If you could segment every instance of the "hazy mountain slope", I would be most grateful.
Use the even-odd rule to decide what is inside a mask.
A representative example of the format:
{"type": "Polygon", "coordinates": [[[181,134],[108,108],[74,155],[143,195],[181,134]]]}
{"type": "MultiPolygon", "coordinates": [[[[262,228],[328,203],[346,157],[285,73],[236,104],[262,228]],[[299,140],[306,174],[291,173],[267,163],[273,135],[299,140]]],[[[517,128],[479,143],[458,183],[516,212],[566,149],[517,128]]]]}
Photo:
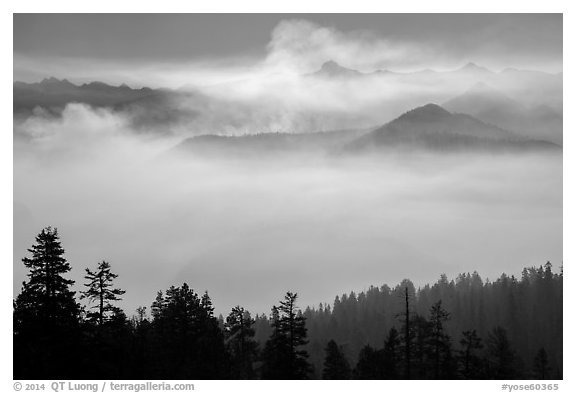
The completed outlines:
{"type": "Polygon", "coordinates": [[[523,111],[524,107],[501,92],[484,83],[481,82],[476,84],[462,94],[446,102],[443,107],[452,112],[465,113],[469,113],[466,111],[474,111],[474,115],[488,112],[492,112],[497,110],[503,112],[514,113],[523,111]]]}
{"type": "Polygon", "coordinates": [[[48,78],[38,83],[13,82],[13,113],[19,115],[25,115],[30,114],[33,109],[37,107],[41,107],[53,113],[57,113],[63,109],[68,103],[75,102],[84,103],[95,107],[112,106],[124,102],[130,101],[155,94],[158,92],[150,88],[132,89],[126,85],[116,86],[111,86],[101,82],[93,82],[81,85],[76,85],[65,79],[61,80],[54,78],[48,78]]]}
{"type": "Polygon", "coordinates": [[[317,71],[311,74],[308,74],[308,76],[317,77],[327,78],[358,77],[362,76],[367,75],[359,71],[347,68],[342,66],[334,61],[330,60],[322,64],[321,68],[317,71]]]}
{"type": "Polygon", "coordinates": [[[138,130],[148,130],[156,132],[169,132],[172,126],[178,126],[192,123],[204,112],[208,112],[209,99],[194,92],[162,89],[163,90],[156,90],[154,94],[148,95],[114,105],[113,108],[116,112],[122,113],[130,117],[132,126],[138,130]]]}
{"type": "MultiPolygon", "coordinates": [[[[49,78],[37,83],[14,82],[13,87],[13,112],[16,117],[29,117],[36,107],[44,108],[47,112],[58,115],[68,103],[78,102],[97,107],[106,107],[127,118],[137,132],[182,133],[189,135],[254,133],[275,131],[293,133],[323,130],[365,128],[372,124],[382,124],[410,109],[428,102],[446,102],[446,108],[454,112],[468,114],[485,123],[492,124],[520,135],[562,144],[562,74],[549,74],[541,72],[508,69],[501,72],[495,72],[472,63],[451,71],[424,70],[415,72],[396,72],[381,70],[363,72],[345,67],[333,61],[328,61],[316,72],[298,78],[253,80],[245,85],[239,82],[218,85],[210,88],[179,90],[142,88],[133,89],[125,85],[112,86],[99,82],[77,85],[65,80],[49,78]],[[461,95],[462,86],[475,86],[472,90],[461,95]],[[498,86],[497,92],[486,86],[498,86]]],[[[467,119],[468,124],[461,129],[475,128],[474,123],[467,119]]]]}
{"type": "Polygon", "coordinates": [[[510,98],[498,90],[483,83],[478,83],[464,93],[446,102],[443,106],[450,111],[472,115],[480,120],[515,132],[522,135],[534,138],[547,140],[562,145],[562,115],[545,105],[529,108],[510,98]]]}
{"type": "Polygon", "coordinates": [[[237,157],[253,158],[271,155],[291,155],[297,158],[299,153],[314,155],[331,154],[340,152],[355,153],[365,153],[404,149],[414,149],[432,151],[467,151],[471,150],[490,151],[561,151],[560,147],[552,143],[522,137],[464,114],[452,114],[436,104],[428,104],[405,113],[391,122],[374,130],[301,133],[266,133],[238,136],[203,135],[186,139],[173,150],[173,152],[193,156],[239,158],[237,157]]]}
{"type": "Polygon", "coordinates": [[[434,104],[429,104],[410,111],[381,127],[353,141],[344,147],[344,151],[353,152],[377,151],[389,148],[397,148],[439,150],[453,151],[458,150],[487,150],[491,151],[510,150],[551,150],[560,149],[557,145],[547,142],[524,138],[495,126],[483,122],[469,115],[457,113],[453,114],[434,104]]]}
{"type": "Polygon", "coordinates": [[[304,133],[265,133],[249,135],[235,136],[205,135],[187,138],[172,150],[176,153],[195,156],[251,157],[256,158],[262,156],[288,154],[296,156],[300,153],[319,154],[324,154],[339,148],[371,130],[339,130],[335,131],[304,133]]]}

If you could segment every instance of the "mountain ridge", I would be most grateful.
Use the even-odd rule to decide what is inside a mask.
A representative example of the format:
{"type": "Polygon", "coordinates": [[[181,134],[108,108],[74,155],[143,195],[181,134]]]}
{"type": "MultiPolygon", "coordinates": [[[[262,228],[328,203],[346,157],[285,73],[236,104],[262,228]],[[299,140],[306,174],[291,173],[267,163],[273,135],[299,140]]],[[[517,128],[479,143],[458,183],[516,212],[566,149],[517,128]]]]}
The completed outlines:
{"type": "Polygon", "coordinates": [[[553,143],[524,137],[490,124],[485,123],[470,115],[461,113],[452,113],[437,104],[430,103],[406,112],[395,119],[343,147],[343,152],[376,152],[392,148],[411,149],[420,149],[438,151],[446,151],[487,150],[491,151],[506,150],[556,150],[561,148],[553,143]]]}
{"type": "Polygon", "coordinates": [[[536,73],[553,77],[562,76],[562,72],[558,73],[549,73],[544,71],[534,70],[523,70],[512,68],[506,68],[500,71],[494,71],[486,67],[477,64],[473,62],[469,62],[460,67],[451,70],[441,71],[427,68],[419,70],[404,72],[385,69],[377,69],[365,72],[346,67],[331,59],[321,64],[320,68],[306,75],[309,76],[369,76],[389,74],[396,75],[402,75],[406,76],[410,75],[427,73],[438,74],[463,73],[476,73],[496,75],[510,73],[536,73]]]}
{"type": "Polygon", "coordinates": [[[185,139],[172,150],[179,153],[201,156],[210,156],[221,155],[235,158],[264,156],[272,154],[290,154],[295,152],[322,153],[330,156],[347,155],[355,153],[382,153],[392,149],[454,152],[459,151],[561,151],[560,147],[552,143],[523,137],[495,126],[483,122],[469,115],[460,113],[452,113],[437,104],[430,103],[406,112],[384,125],[367,130],[351,130],[303,133],[267,133],[230,136],[208,134],[185,139]]]}
{"type": "Polygon", "coordinates": [[[159,91],[146,87],[134,89],[123,83],[117,87],[100,81],[94,81],[78,85],[73,83],[66,79],[58,79],[54,77],[48,77],[39,82],[29,83],[17,81],[13,82],[13,113],[23,115],[29,115],[35,107],[41,107],[52,113],[58,113],[69,103],[78,102],[97,107],[106,107],[111,106],[156,94],[159,91]]]}

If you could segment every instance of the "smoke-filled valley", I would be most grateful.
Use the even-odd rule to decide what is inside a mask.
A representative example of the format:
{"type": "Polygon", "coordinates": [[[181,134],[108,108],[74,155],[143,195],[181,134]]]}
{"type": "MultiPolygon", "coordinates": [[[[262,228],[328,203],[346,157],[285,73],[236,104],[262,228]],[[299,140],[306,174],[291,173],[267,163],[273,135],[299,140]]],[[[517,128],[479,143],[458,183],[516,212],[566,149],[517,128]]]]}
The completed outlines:
{"type": "Polygon", "coordinates": [[[113,262],[127,291],[124,302],[128,313],[152,301],[149,287],[160,288],[183,280],[202,290],[209,290],[220,313],[237,303],[239,291],[245,295],[241,301],[253,311],[267,312],[269,298],[286,289],[297,290],[307,304],[329,301],[334,294],[409,277],[423,284],[443,272],[451,275],[476,269],[491,277],[547,260],[562,263],[562,155],[559,146],[546,143],[532,147],[523,140],[514,145],[511,139],[476,146],[474,140],[452,145],[441,138],[433,146],[389,142],[387,146],[370,145],[366,149],[356,146],[380,135],[376,129],[297,134],[261,134],[241,137],[209,136],[186,138],[143,136],[128,128],[126,120],[110,111],[71,103],[59,118],[30,117],[15,130],[28,137],[15,140],[14,194],[15,206],[15,293],[25,275],[20,261],[39,227],[50,225],[59,227],[70,261],[77,267],[74,277],[80,285],[83,268],[103,259],[113,262]],[[509,142],[511,149],[499,148],[509,142]]]}
{"type": "MultiPolygon", "coordinates": [[[[562,376],[561,296],[563,253],[562,147],[563,87],[561,53],[550,53],[558,21],[542,17],[541,28],[553,36],[542,43],[507,34],[507,18],[493,22],[483,20],[503,35],[501,46],[481,46],[485,32],[463,39],[427,36],[426,28],[415,37],[324,26],[318,22],[289,18],[278,22],[260,56],[216,56],[208,48],[206,57],[149,59],[49,56],[37,49],[44,68],[36,67],[29,42],[19,43],[29,49],[15,54],[13,94],[14,204],[13,290],[20,346],[36,324],[25,321],[45,315],[35,309],[33,274],[35,244],[51,237],[60,239],[71,269],[61,267],[81,307],[73,315],[85,337],[105,340],[104,328],[117,329],[115,316],[121,314],[133,347],[116,351],[146,351],[158,344],[169,361],[163,365],[142,355],[143,366],[128,365],[124,375],[106,369],[102,375],[135,378],[152,375],[158,378],[322,378],[325,348],[333,338],[350,362],[349,378],[390,379],[390,354],[377,348],[394,341],[392,329],[403,327],[397,313],[403,310],[394,300],[410,290],[412,313],[426,317],[437,299],[443,301],[454,321],[447,328],[455,347],[464,329],[477,329],[482,339],[499,335],[497,325],[510,330],[529,325],[522,334],[509,330],[522,362],[530,362],[540,347],[549,351],[552,377],[562,376]],[[302,343],[315,369],[300,375],[270,373],[268,340],[279,334],[282,317],[272,305],[294,292],[307,321],[310,343],[302,343]],[[172,300],[191,295],[189,289],[210,295],[195,303],[216,327],[184,356],[172,354],[171,324],[178,319],[169,313],[172,300]],[[90,271],[104,260],[111,265],[115,285],[122,289],[106,311],[94,314],[86,286],[90,271]],[[259,349],[239,367],[227,318],[252,314],[259,349]],[[546,307],[551,317],[542,323],[532,321],[538,307],[546,307]],[[367,364],[388,364],[372,374],[359,366],[363,355],[367,364]],[[196,349],[223,344],[224,362],[218,352],[196,349]],[[470,278],[460,274],[478,272],[485,282],[470,278]],[[537,299],[547,290],[549,305],[537,299]],[[227,365],[219,371],[209,370],[211,364],[227,365]],[[133,344],[145,336],[153,344],[133,344]],[[523,269],[545,265],[547,270],[523,269]]],[[[459,369],[457,374],[442,374],[438,357],[435,373],[422,371],[431,354],[422,357],[420,378],[513,378],[512,374],[498,374],[487,359],[476,375],[459,369]]],[[[54,377],[50,368],[18,354],[18,371],[24,377],[54,377]]],[[[407,379],[418,368],[407,337],[408,348],[400,361],[407,379]]],[[[514,365],[515,377],[535,378],[530,365],[514,365]]],[[[533,26],[534,21],[516,15],[519,29],[533,26]]],[[[96,377],[75,372],[66,377],[96,377]]]]}

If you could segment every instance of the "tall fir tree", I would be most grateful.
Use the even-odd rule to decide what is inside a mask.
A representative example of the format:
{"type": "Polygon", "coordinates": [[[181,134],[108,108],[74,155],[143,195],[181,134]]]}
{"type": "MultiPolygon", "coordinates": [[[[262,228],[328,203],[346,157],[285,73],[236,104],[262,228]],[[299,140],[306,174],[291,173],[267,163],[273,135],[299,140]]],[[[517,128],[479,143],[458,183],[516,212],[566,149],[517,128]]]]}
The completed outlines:
{"type": "Polygon", "coordinates": [[[81,299],[86,298],[92,303],[97,303],[90,308],[97,311],[88,313],[88,319],[99,324],[101,326],[112,318],[113,314],[117,314],[120,310],[112,304],[121,300],[120,296],[124,295],[125,291],[118,288],[113,288],[113,282],[119,275],[112,273],[110,263],[103,261],[98,264],[96,271],[92,271],[87,267],[85,278],[88,282],[84,284],[88,289],[82,292],[81,299]]]}
{"type": "Polygon", "coordinates": [[[307,335],[307,330],[304,317],[296,305],[297,293],[287,292],[284,299],[280,303],[279,307],[274,307],[272,314],[273,332],[264,349],[263,379],[304,379],[308,378],[312,370],[310,365],[307,360],[308,356],[307,350],[300,348],[308,343],[306,339],[307,335]]]}
{"type": "Polygon", "coordinates": [[[231,358],[231,377],[235,379],[252,379],[255,375],[253,364],[256,359],[258,347],[257,343],[254,339],[255,332],[253,327],[254,321],[249,312],[242,307],[236,306],[231,311],[224,324],[226,341],[226,346],[231,358]]]}
{"type": "Polygon", "coordinates": [[[152,305],[152,316],[153,353],[158,360],[152,371],[152,376],[156,378],[220,379],[228,377],[228,361],[224,341],[224,335],[220,328],[218,320],[213,314],[213,308],[211,300],[207,293],[200,296],[185,283],[180,287],[172,286],[164,292],[160,291],[152,305]]]}
{"type": "Polygon", "coordinates": [[[75,353],[77,335],[79,330],[79,318],[80,308],[75,299],[75,293],[70,288],[75,282],[63,276],[72,269],[64,256],[64,252],[56,228],[46,227],[36,236],[36,243],[28,250],[32,256],[21,259],[28,270],[28,282],[23,282],[22,290],[14,302],[14,327],[15,369],[14,376],[18,377],[21,373],[26,373],[26,378],[53,378],[66,376],[66,372],[73,372],[74,367],[58,369],[57,365],[62,363],[62,359],[71,359],[75,353]]]}
{"type": "Polygon", "coordinates": [[[273,306],[271,311],[270,320],[272,331],[269,338],[265,343],[261,356],[262,360],[261,371],[261,378],[274,380],[281,379],[289,379],[290,375],[289,371],[290,367],[289,361],[290,361],[289,351],[290,351],[287,337],[278,329],[280,316],[279,315],[278,306],[273,306]]]}
{"type": "Polygon", "coordinates": [[[63,256],[64,250],[61,245],[56,228],[46,227],[36,236],[36,243],[28,251],[32,254],[31,258],[26,257],[21,260],[29,270],[27,282],[23,282],[22,293],[16,298],[16,320],[17,326],[23,322],[22,318],[31,318],[41,322],[45,328],[53,328],[65,326],[78,321],[79,307],[74,298],[75,293],[69,289],[75,282],[64,277],[71,269],[70,265],[63,256]]]}

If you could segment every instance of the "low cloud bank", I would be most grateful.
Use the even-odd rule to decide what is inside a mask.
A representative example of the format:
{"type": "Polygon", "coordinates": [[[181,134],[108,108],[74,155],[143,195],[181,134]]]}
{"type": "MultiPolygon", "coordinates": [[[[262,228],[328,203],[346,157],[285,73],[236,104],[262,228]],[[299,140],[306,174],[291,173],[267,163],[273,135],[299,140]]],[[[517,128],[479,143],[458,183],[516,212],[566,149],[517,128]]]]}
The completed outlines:
{"type": "Polygon", "coordinates": [[[227,313],[237,302],[255,312],[267,312],[287,289],[300,292],[302,305],[333,300],[333,296],[344,291],[365,289],[370,284],[395,283],[408,276],[419,284],[436,280],[439,274],[476,270],[493,279],[503,272],[518,274],[521,267],[545,262],[562,263],[562,157],[531,155],[420,156],[388,158],[307,161],[270,156],[265,160],[230,161],[173,158],[168,160],[161,154],[178,141],[138,135],[126,119],[106,110],[96,110],[80,105],[70,105],[59,119],[35,117],[17,126],[16,132],[28,136],[15,142],[14,163],[14,293],[18,292],[26,273],[21,261],[42,226],[58,226],[78,290],[82,288],[84,267],[92,267],[105,258],[120,276],[117,283],[127,291],[122,306],[129,315],[139,305],[150,306],[156,291],[185,281],[198,291],[209,290],[219,313],[227,313]]]}

